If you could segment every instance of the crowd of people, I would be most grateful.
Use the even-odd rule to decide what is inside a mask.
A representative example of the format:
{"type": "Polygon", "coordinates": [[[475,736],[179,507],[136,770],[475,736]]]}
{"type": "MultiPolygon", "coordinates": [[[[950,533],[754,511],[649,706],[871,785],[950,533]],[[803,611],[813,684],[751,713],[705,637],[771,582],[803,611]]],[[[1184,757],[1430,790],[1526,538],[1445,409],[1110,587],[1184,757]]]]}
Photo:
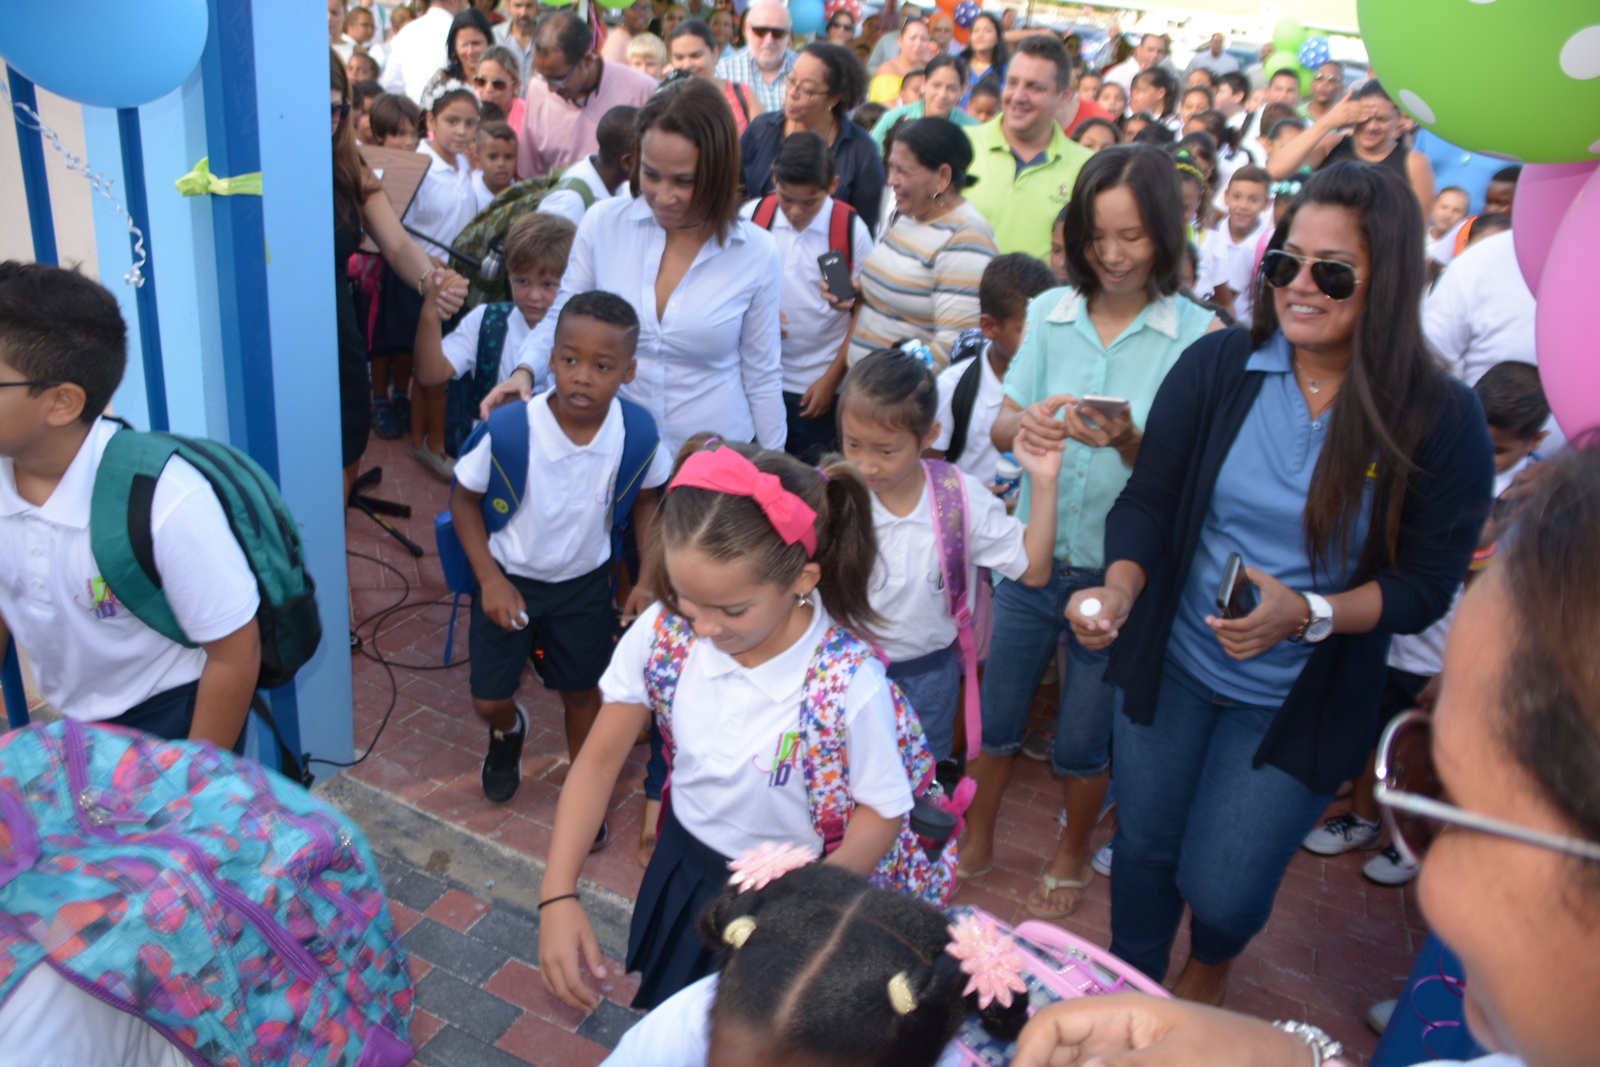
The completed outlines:
{"type": "MultiPolygon", "coordinates": [[[[1337,62],[1315,71],[1308,97],[1293,74],[1242,70],[1218,36],[1180,70],[1163,35],[1115,36],[1103,51],[980,13],[956,41],[950,16],[837,9],[814,41],[796,40],[788,7],[635,2],[614,26],[574,8],[432,0],[423,9],[328,5],[342,456],[348,496],[369,437],[409,436],[424,467],[450,482],[453,519],[472,584],[470,701],[488,734],[482,788],[505,804],[518,793],[527,713],[515,702],[531,654],[541,682],[560,693],[570,758],[541,892],[540,974],[554,996],[593,1009],[604,966],[576,890],[585,857],[609,842],[604,819],[621,765],[648,735],[652,753],[627,966],[643,975],[634,1006],[653,1010],[616,1064],[834,1060],[849,1048],[883,1047],[875,1062],[934,1064],[965,1011],[936,911],[866,884],[946,898],[953,881],[983,877],[1017,755],[1047,761],[1061,783],[1064,829],[1026,908],[1040,919],[1064,919],[1098,876],[1111,878],[1111,952],[1155,981],[1187,911],[1192,937],[1171,989],[1181,999],[1129,1006],[1114,999],[1043,1012],[1023,1034],[1016,1063],[1061,1063],[1159,1045],[1174,1062],[1300,1063],[1308,1043],[1324,1063],[1314,1027],[1287,1034],[1196,1005],[1220,1005],[1296,851],[1379,850],[1364,869],[1382,885],[1424,870],[1426,914],[1468,969],[1468,1019],[1483,1040],[1540,1066],[1581,1062],[1584,998],[1598,993],[1592,871],[1600,707],[1588,665],[1594,598],[1596,454],[1568,446],[1550,421],[1533,354],[1532,302],[1507,233],[1519,169],[1445,185],[1376,77],[1349,88],[1337,62]],[[1432,750],[1451,803],[1397,771],[1393,716],[1435,708],[1432,750]],[[776,847],[821,860],[739,894],[728,876],[776,847]],[[425,157],[410,203],[397,215],[378,176],[387,152],[425,157]],[[1507,959],[1513,933],[1570,963],[1569,983],[1507,959]],[[1048,673],[1062,683],[1054,723],[1029,734],[1035,694],[1048,673]],[[1425,839],[1383,804],[1454,827],[1422,867],[1425,839]],[[1113,804],[1117,832],[1095,852],[1092,832],[1113,804]],[[965,828],[931,840],[929,806],[965,828]],[[1324,815],[1350,783],[1348,813],[1324,815]]],[[[85,512],[126,340],[114,301],[72,272],[0,266],[0,519],[35,562],[0,562],[0,635],[29,650],[42,692],[69,715],[236,746],[260,658],[257,599],[208,487],[176,460],[153,487],[155,561],[204,560],[167,590],[186,648],[123,613],[111,657],[127,668],[85,673],[83,647],[101,640],[61,605],[96,587],[85,512]]],[[[1412,771],[1429,718],[1406,719],[1412,771]]]]}

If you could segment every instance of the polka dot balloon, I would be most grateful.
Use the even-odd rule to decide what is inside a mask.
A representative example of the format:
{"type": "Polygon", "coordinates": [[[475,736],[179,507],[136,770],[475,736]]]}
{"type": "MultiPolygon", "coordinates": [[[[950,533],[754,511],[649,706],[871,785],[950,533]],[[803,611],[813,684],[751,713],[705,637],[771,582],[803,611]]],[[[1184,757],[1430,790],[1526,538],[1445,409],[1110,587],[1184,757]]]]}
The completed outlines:
{"type": "Polygon", "coordinates": [[[1521,0],[1358,0],[1358,20],[1373,70],[1391,96],[1408,113],[1451,144],[1528,163],[1567,163],[1600,159],[1600,14],[1592,3],[1521,0]],[[1518,92],[1485,92],[1485,78],[1496,72],[1515,71],[1518,92]],[[1537,101],[1537,113],[1529,114],[1529,101],[1537,101]]]}

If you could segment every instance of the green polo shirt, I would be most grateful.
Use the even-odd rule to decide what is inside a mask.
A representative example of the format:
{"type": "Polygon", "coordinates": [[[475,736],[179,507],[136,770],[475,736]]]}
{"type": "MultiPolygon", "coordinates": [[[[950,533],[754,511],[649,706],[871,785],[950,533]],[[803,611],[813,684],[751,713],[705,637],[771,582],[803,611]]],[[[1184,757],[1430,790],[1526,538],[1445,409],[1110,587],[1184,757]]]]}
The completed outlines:
{"type": "Polygon", "coordinates": [[[1049,263],[1052,222],[1070,198],[1079,170],[1093,153],[1066,137],[1058,125],[1054,128],[1052,139],[1040,162],[1018,169],[1018,160],[1002,130],[1003,115],[982,125],[965,129],[973,145],[974,159],[970,172],[979,181],[966,191],[966,197],[990,221],[1000,253],[1024,252],[1049,263]]]}

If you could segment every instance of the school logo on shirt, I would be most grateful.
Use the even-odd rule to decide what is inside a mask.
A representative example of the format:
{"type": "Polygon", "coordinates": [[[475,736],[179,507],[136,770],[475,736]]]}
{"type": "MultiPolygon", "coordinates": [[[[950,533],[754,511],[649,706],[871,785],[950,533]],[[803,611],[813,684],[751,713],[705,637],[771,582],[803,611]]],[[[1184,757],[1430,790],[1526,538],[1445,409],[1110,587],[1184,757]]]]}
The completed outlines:
{"type": "Polygon", "coordinates": [[[109,587],[102,578],[97,576],[86,581],[87,603],[83,597],[75,595],[73,599],[79,608],[101,619],[116,617],[119,603],[109,587]]]}
{"type": "Polygon", "coordinates": [[[794,770],[799,764],[801,744],[801,736],[798,731],[784,732],[778,740],[774,757],[769,767],[763,767],[752,758],[752,763],[769,778],[769,788],[782,788],[788,783],[794,770]]]}

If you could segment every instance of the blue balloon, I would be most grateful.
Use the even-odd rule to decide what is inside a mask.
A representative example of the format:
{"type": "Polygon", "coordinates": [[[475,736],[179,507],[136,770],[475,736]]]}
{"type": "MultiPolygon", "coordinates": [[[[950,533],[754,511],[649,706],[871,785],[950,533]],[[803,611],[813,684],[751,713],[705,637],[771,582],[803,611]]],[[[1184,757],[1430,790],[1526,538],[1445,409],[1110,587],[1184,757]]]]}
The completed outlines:
{"type": "Polygon", "coordinates": [[[76,0],[72,5],[73,23],[93,30],[64,37],[60,6],[54,3],[8,3],[0,24],[0,57],[44,90],[81,104],[113,108],[133,107],[160,98],[180,86],[196,68],[207,39],[209,22],[206,0],[76,0]]]}
{"type": "Polygon", "coordinates": [[[823,0],[790,0],[788,7],[792,22],[792,32],[797,35],[808,36],[816,34],[824,26],[825,17],[823,0]]]}
{"type": "Polygon", "coordinates": [[[1328,62],[1330,57],[1330,48],[1328,40],[1322,37],[1312,37],[1303,42],[1298,51],[1298,59],[1301,66],[1310,71],[1314,71],[1323,64],[1328,62]]]}
{"type": "Polygon", "coordinates": [[[982,11],[981,5],[974,0],[961,0],[955,6],[953,18],[957,26],[964,29],[969,29],[974,23],[976,18],[982,11]]]}

